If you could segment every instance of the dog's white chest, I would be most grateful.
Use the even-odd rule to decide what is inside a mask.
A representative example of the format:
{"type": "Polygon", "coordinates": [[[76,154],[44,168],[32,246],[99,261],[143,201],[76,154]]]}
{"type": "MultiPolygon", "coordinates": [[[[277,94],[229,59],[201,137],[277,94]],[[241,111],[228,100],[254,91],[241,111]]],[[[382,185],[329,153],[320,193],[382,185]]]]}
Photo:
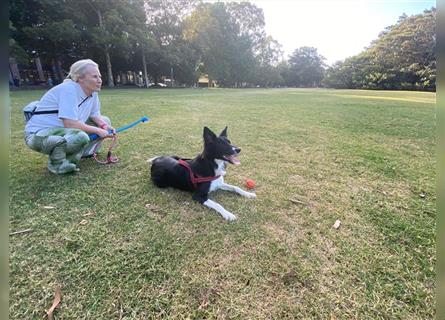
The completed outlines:
{"type": "Polygon", "coordinates": [[[215,161],[218,166],[215,172],[216,177],[217,175],[224,176],[226,174],[225,167],[225,162],[221,160],[215,160],[215,161]]]}
{"type": "Polygon", "coordinates": [[[218,166],[216,170],[215,171],[215,176],[220,176],[219,178],[211,182],[210,188],[209,191],[210,192],[220,189],[221,185],[225,184],[224,183],[224,181],[223,177],[226,173],[225,169],[225,165],[224,161],[220,160],[215,160],[218,166]]]}

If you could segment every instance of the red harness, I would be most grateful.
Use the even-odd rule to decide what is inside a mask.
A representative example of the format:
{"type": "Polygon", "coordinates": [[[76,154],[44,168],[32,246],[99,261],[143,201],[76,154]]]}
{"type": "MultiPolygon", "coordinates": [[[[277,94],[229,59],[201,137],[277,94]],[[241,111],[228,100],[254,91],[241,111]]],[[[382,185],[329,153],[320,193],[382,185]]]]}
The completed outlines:
{"type": "Polygon", "coordinates": [[[185,161],[183,159],[179,159],[178,162],[180,165],[184,167],[189,171],[189,175],[192,183],[195,189],[197,188],[197,184],[200,183],[213,181],[219,178],[221,176],[219,175],[215,176],[203,177],[196,176],[191,169],[190,165],[185,161]]]}

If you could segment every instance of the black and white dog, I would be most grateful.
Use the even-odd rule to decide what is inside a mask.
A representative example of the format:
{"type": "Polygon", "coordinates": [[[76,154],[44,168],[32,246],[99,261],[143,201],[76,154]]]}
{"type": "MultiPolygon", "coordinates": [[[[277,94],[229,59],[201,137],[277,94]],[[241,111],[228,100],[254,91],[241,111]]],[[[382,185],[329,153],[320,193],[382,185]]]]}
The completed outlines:
{"type": "Polygon", "coordinates": [[[226,173],[226,162],[236,165],[241,164],[236,155],[240,154],[241,149],[233,145],[227,137],[227,126],[218,137],[208,128],[204,127],[203,135],[204,141],[204,151],[193,159],[182,159],[176,156],[166,156],[154,157],[148,161],[152,163],[151,168],[151,178],[155,185],[161,188],[173,187],[179,189],[193,192],[193,199],[210,208],[215,210],[222,215],[224,219],[231,221],[236,219],[235,215],[225,209],[219,204],[207,197],[209,193],[219,189],[234,192],[248,198],[256,198],[255,193],[247,192],[238,187],[224,183],[223,177],[226,173]]]}

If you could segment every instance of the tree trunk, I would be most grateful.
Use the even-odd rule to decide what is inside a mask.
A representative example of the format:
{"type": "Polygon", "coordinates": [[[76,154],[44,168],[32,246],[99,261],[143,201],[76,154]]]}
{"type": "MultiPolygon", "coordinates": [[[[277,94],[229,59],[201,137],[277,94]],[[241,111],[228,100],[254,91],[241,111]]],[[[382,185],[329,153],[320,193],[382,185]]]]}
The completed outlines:
{"type": "Polygon", "coordinates": [[[14,79],[12,75],[11,69],[9,67],[9,73],[8,71],[9,79],[9,85],[13,86],[14,88],[15,86],[14,79]]]}
{"type": "Polygon", "coordinates": [[[53,58],[51,61],[51,65],[53,76],[55,80],[55,83],[57,83],[61,82],[59,78],[59,75],[58,75],[56,66],[55,61],[53,58]]]}
{"type": "Polygon", "coordinates": [[[110,87],[114,87],[114,81],[113,77],[111,61],[108,49],[106,46],[105,50],[106,62],[107,66],[107,70],[108,86],[110,87]]]}
{"type": "Polygon", "coordinates": [[[36,57],[38,58],[35,58],[35,62],[39,77],[39,81],[44,82],[45,80],[44,73],[43,75],[43,70],[41,62],[40,57],[36,57]]]}
{"type": "MultiPolygon", "coordinates": [[[[105,50],[104,48],[106,61],[107,66],[107,70],[108,86],[110,87],[114,87],[114,82],[113,78],[111,61],[109,51],[108,45],[106,43],[105,46],[105,50]]],[[[102,18],[100,10],[97,10],[98,19],[100,28],[105,31],[103,28],[102,18]]]]}
{"type": "Polygon", "coordinates": [[[61,68],[62,64],[60,61],[61,60],[56,59],[56,69],[59,76],[60,78],[60,80],[62,83],[65,77],[64,73],[63,75],[62,66],[61,68]]]}
{"type": "Polygon", "coordinates": [[[18,65],[15,58],[9,58],[9,62],[10,70],[12,74],[13,79],[20,79],[20,75],[18,67],[18,65]]]}
{"type": "Polygon", "coordinates": [[[145,87],[148,88],[149,86],[147,70],[146,58],[145,57],[144,50],[142,50],[142,58],[143,70],[145,82],[145,87]]]}

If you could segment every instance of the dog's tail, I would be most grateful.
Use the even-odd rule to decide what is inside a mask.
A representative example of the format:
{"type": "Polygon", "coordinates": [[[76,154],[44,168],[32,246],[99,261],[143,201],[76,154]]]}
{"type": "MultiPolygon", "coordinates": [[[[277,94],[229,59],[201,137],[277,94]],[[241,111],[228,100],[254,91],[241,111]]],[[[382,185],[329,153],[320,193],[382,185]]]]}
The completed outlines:
{"type": "Polygon", "coordinates": [[[160,157],[158,156],[156,156],[152,158],[147,160],[148,163],[154,163],[152,162],[158,158],[160,157]]]}

